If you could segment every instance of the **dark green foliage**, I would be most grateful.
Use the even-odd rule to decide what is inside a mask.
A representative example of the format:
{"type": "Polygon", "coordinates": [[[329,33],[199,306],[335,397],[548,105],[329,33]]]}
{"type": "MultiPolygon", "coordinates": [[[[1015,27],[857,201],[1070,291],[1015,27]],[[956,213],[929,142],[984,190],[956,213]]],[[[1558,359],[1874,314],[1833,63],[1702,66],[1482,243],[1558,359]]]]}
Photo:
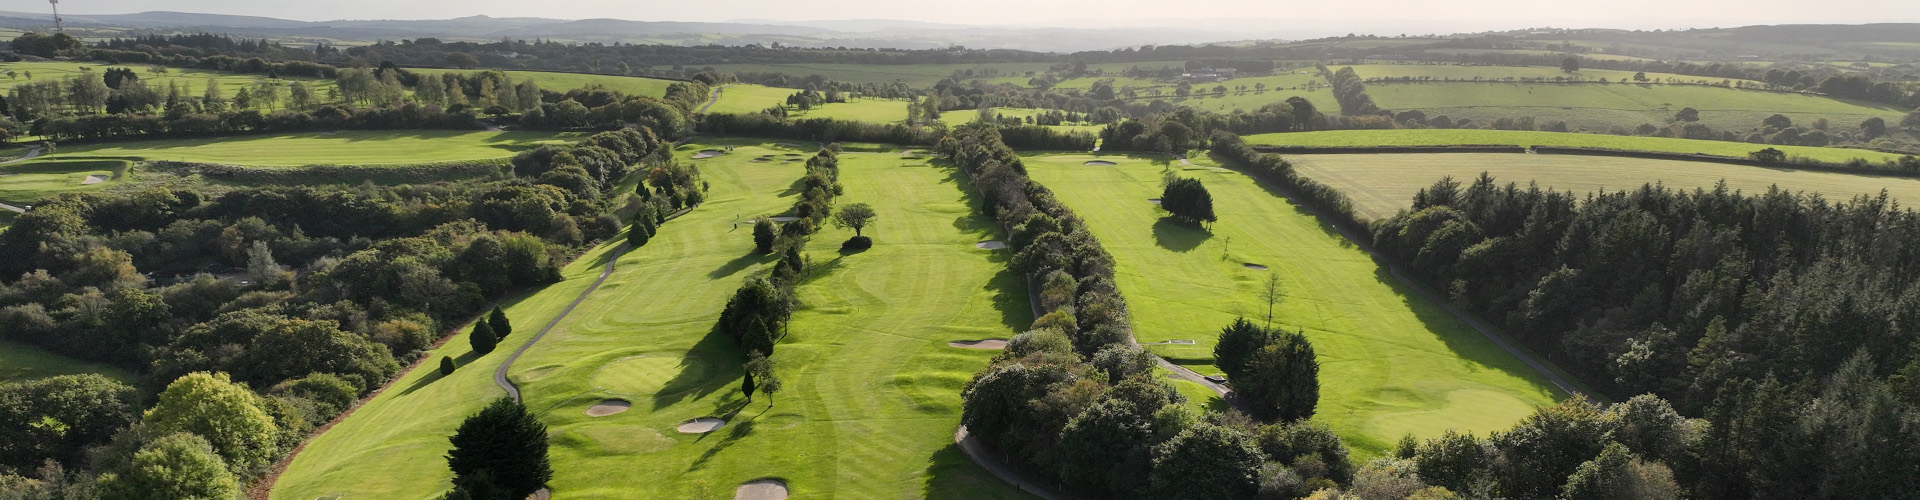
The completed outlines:
{"type": "Polygon", "coordinates": [[[477,500],[522,499],[545,486],[553,474],[548,456],[547,428],[521,404],[503,396],[465,420],[451,438],[452,448],[447,454],[448,465],[455,475],[454,483],[477,500]]]}
{"type": "Polygon", "coordinates": [[[758,277],[749,278],[727,303],[716,325],[717,330],[731,337],[747,352],[770,353],[791,310],[791,300],[785,290],[771,281],[758,277]]]}
{"type": "Polygon", "coordinates": [[[469,339],[472,351],[482,355],[490,353],[497,347],[499,339],[494,335],[490,326],[484,321],[476,321],[469,339]]]}
{"type": "Polygon", "coordinates": [[[1318,364],[1312,346],[1302,334],[1267,330],[1242,318],[1238,318],[1223,330],[1214,351],[1217,366],[1228,375],[1229,381],[1238,397],[1242,399],[1253,416],[1268,420],[1291,421],[1311,417],[1317,405],[1319,395],[1318,364]]]}
{"type": "Polygon", "coordinates": [[[443,376],[452,374],[457,368],[455,361],[451,357],[443,356],[439,364],[439,371],[443,376]]]}
{"type": "Polygon", "coordinates": [[[1749,156],[1754,160],[1767,163],[1782,163],[1786,161],[1787,157],[1785,153],[1775,148],[1766,148],[1752,152],[1749,156]]]}
{"type": "Polygon", "coordinates": [[[71,465],[78,463],[86,447],[105,443],[119,430],[134,421],[136,397],[134,388],[99,375],[88,374],[59,376],[36,380],[0,384],[0,465],[24,471],[39,467],[46,459],[71,465]]]}
{"type": "Polygon", "coordinates": [[[1581,398],[1574,398],[1553,406],[1544,408],[1518,423],[1510,431],[1496,435],[1490,440],[1505,458],[1496,474],[1505,492],[1513,495],[1535,498],[1545,498],[1557,495],[1568,477],[1583,463],[1599,455],[1607,443],[1610,425],[1598,406],[1581,398]]]}
{"type": "Polygon", "coordinates": [[[1349,457],[1349,453],[1343,442],[1325,423],[1304,420],[1290,423],[1274,423],[1260,426],[1257,437],[1261,449],[1267,456],[1303,471],[1301,479],[1310,480],[1320,477],[1343,484],[1352,480],[1355,468],[1349,457]],[[1310,462],[1321,475],[1315,476],[1305,474],[1302,462],[1310,462]]]}
{"type": "Polygon", "coordinates": [[[772,252],[774,243],[777,235],[773,222],[764,217],[757,220],[753,226],[753,236],[755,247],[755,252],[761,254],[767,254],[772,252]]]}
{"type": "Polygon", "coordinates": [[[1177,217],[1194,222],[1213,222],[1217,220],[1214,212],[1212,199],[1210,194],[1199,180],[1194,178],[1179,178],[1167,183],[1163,191],[1160,206],[1177,217]]]}
{"type": "Polygon", "coordinates": [[[627,243],[632,248],[637,248],[645,246],[650,239],[650,235],[644,224],[636,223],[629,227],[627,235],[627,243]]]}
{"type": "Polygon", "coordinates": [[[1269,343],[1271,335],[1270,331],[1243,318],[1239,318],[1221,331],[1213,353],[1216,367],[1231,378],[1238,376],[1242,369],[1257,351],[1269,343]]]}
{"type": "Polygon", "coordinates": [[[873,245],[871,238],[863,236],[855,236],[842,243],[841,248],[842,251],[856,251],[869,249],[873,245]]]}
{"type": "Polygon", "coordinates": [[[512,328],[508,318],[501,308],[496,306],[489,315],[487,322],[498,338],[505,338],[512,332],[512,328]]]}
{"type": "Polygon", "coordinates": [[[741,387],[741,392],[745,397],[747,402],[751,402],[754,393],[756,389],[756,385],[753,373],[749,371],[745,373],[745,375],[741,387]]]}
{"type": "Polygon", "coordinates": [[[1258,472],[1266,457],[1251,437],[1236,429],[1208,423],[1201,423],[1180,433],[1171,440],[1155,447],[1150,479],[1155,498],[1180,498],[1202,500],[1227,500],[1251,497],[1258,489],[1258,472]]]}
{"type": "Polygon", "coordinates": [[[1059,441],[1061,461],[1058,465],[1061,481],[1071,486],[1096,491],[1131,492],[1140,490],[1145,484],[1145,474],[1151,465],[1151,423],[1133,403],[1118,399],[1105,399],[1073,417],[1062,431],[1059,441]]]}

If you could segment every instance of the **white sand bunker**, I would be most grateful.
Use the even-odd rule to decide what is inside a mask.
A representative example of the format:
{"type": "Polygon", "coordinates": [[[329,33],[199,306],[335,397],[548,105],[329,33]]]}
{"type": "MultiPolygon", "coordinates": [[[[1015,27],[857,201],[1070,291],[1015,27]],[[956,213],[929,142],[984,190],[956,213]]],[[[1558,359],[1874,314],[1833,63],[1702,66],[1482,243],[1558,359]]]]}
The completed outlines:
{"type": "Polygon", "coordinates": [[[681,424],[677,427],[677,431],[684,434],[702,434],[712,432],[719,429],[725,425],[725,421],[717,418],[705,417],[690,420],[681,424]]]}
{"type": "Polygon", "coordinates": [[[1004,349],[1007,343],[1006,339],[994,338],[989,339],[975,340],[961,340],[951,341],[947,344],[951,347],[969,349],[976,349],[995,350],[1004,349]]]}
{"type": "Polygon", "coordinates": [[[1007,248],[1007,246],[1004,242],[995,240],[981,242],[976,244],[976,247],[981,249],[998,250],[1007,248]]]}
{"type": "Polygon", "coordinates": [[[720,156],[725,154],[725,151],[719,150],[703,150],[692,156],[693,159],[705,159],[720,156]]]}
{"type": "Polygon", "coordinates": [[[735,500],[785,500],[789,498],[789,493],[786,485],[783,481],[776,479],[757,479],[743,484],[736,489],[735,500]]]}
{"type": "Polygon", "coordinates": [[[602,401],[587,408],[585,414],[591,417],[602,417],[617,414],[628,410],[631,406],[631,402],[621,399],[608,399],[602,401]]]}
{"type": "Polygon", "coordinates": [[[80,183],[83,185],[89,185],[108,181],[111,177],[104,175],[89,175],[80,183]]]}
{"type": "Polygon", "coordinates": [[[1091,160],[1084,162],[1084,165],[1107,166],[1111,166],[1118,165],[1114,162],[1102,160],[1091,160]]]}
{"type": "Polygon", "coordinates": [[[775,222],[783,223],[792,222],[799,220],[799,217],[783,216],[777,216],[775,217],[770,217],[769,219],[775,222]]]}
{"type": "Polygon", "coordinates": [[[1149,202],[1156,205],[1160,205],[1163,201],[1159,198],[1151,198],[1147,200],[1149,201],[1149,202]]]}
{"type": "Polygon", "coordinates": [[[1252,263],[1244,263],[1243,266],[1249,269],[1258,270],[1266,270],[1269,268],[1263,265],[1252,263]]]}

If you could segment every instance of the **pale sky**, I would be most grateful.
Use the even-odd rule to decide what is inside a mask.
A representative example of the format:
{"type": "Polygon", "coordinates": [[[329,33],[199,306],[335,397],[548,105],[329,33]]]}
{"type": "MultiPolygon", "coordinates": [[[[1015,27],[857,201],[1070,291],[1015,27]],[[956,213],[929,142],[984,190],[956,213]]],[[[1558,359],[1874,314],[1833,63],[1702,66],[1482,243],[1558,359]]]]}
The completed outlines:
{"type": "MultiPolygon", "coordinates": [[[[1208,0],[1186,1],[1144,0],[990,0],[951,1],[849,0],[720,0],[716,1],[624,0],[62,0],[61,11],[74,14],[112,14],[159,10],[263,16],[310,21],[344,19],[442,19],[480,14],[497,17],[612,18],[645,21],[723,21],[747,18],[797,20],[848,19],[901,19],[963,24],[1088,26],[1076,20],[1101,21],[1169,22],[1174,19],[1271,19],[1297,22],[1352,21],[1357,25],[1388,26],[1431,26],[1433,32],[1539,27],[1702,28],[1760,24],[1920,22],[1920,0],[1402,0],[1208,0]]],[[[43,0],[0,0],[0,11],[44,11],[47,7],[43,0]]]]}

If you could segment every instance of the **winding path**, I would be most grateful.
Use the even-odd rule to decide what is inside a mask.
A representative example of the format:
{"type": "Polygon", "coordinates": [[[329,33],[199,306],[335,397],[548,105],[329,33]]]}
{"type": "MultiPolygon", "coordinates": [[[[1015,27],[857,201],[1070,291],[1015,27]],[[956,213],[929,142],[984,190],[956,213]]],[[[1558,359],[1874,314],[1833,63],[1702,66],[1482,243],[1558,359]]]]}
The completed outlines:
{"type": "Polygon", "coordinates": [[[0,161],[0,164],[9,164],[21,162],[35,158],[41,155],[44,148],[41,146],[35,145],[37,146],[30,146],[28,150],[23,156],[9,160],[0,161]]]}
{"type": "Polygon", "coordinates": [[[710,99],[699,108],[694,114],[705,114],[711,106],[717,103],[723,91],[733,84],[726,84],[715,88],[710,99]]]}
{"type": "Polygon", "coordinates": [[[496,370],[493,380],[517,402],[521,402],[521,394],[517,387],[508,380],[507,373],[513,363],[576,308],[611,275],[619,258],[630,249],[629,244],[624,242],[613,250],[600,276],[559,314],[508,357],[496,370]]]}

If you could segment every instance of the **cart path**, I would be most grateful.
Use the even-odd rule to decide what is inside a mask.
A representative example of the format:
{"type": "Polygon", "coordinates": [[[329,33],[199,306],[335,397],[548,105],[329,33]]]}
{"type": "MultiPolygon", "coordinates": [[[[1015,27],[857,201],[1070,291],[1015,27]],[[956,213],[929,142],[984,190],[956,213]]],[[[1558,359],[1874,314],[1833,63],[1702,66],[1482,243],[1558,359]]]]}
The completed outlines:
{"type": "Polygon", "coordinates": [[[611,275],[619,258],[630,249],[630,244],[623,242],[613,250],[602,272],[596,280],[567,306],[563,311],[537,332],[500,364],[494,375],[494,380],[516,403],[521,402],[521,394],[518,388],[508,380],[507,373],[514,362],[563,320],[611,275]]]}

